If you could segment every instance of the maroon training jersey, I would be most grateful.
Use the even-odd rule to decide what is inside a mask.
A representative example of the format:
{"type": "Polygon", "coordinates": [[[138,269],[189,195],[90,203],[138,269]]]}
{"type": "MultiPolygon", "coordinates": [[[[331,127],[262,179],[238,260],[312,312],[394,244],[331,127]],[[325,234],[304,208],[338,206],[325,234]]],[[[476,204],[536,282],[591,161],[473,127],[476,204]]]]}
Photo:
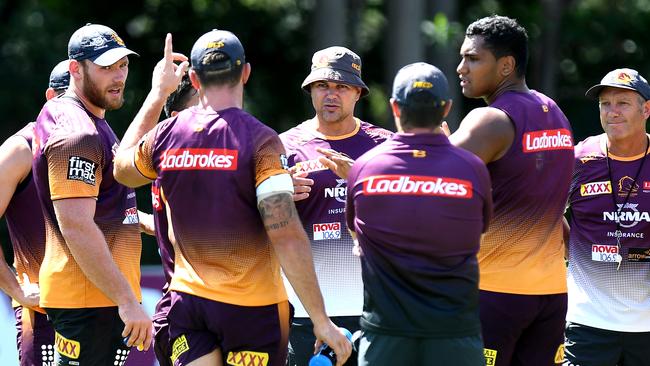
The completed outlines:
{"type": "Polygon", "coordinates": [[[95,116],[88,112],[78,100],[66,96],[50,100],[45,104],[38,117],[34,135],[34,151],[33,173],[40,202],[43,209],[46,231],[46,247],[44,259],[40,270],[41,306],[53,308],[80,308],[117,306],[86,277],[72,255],[61,232],[54,210],[53,201],[57,200],[79,198],[91,198],[96,200],[94,220],[103,234],[114,261],[130,285],[136,297],[140,300],[140,263],[141,245],[136,204],[135,191],[120,184],[113,177],[113,158],[119,142],[106,120],[95,116]]]}
{"type": "Polygon", "coordinates": [[[568,280],[568,309],[566,317],[568,321],[592,327],[620,332],[650,332],[650,288],[647,284],[650,277],[650,190],[650,159],[647,151],[636,156],[622,157],[607,153],[607,134],[601,134],[587,138],[575,147],[575,166],[569,198],[571,216],[570,225],[568,280]]]}
{"type": "MultiPolygon", "coordinates": [[[[5,216],[14,254],[14,266],[18,275],[18,281],[22,283],[22,274],[26,273],[31,283],[37,283],[40,266],[43,259],[45,248],[45,230],[42,213],[30,167],[30,173],[18,186],[5,211],[5,216]]],[[[28,124],[14,135],[25,139],[31,149],[35,122],[28,124]]]]}
{"type": "Polygon", "coordinates": [[[166,204],[160,194],[160,182],[158,178],[151,184],[151,192],[153,213],[152,211],[154,224],[156,241],[159,249],[159,253],[163,270],[163,274],[165,279],[165,284],[163,288],[163,292],[166,292],[171,282],[174,270],[174,257],[175,255],[172,243],[169,241],[166,208],[166,204]]]}
{"type": "Polygon", "coordinates": [[[216,112],[207,111],[198,107],[191,107],[181,112],[174,118],[160,123],[141,140],[135,156],[136,167],[147,177],[160,180],[160,196],[166,205],[169,240],[174,244],[175,266],[170,289],[195,295],[217,301],[246,306],[258,306],[275,304],[287,299],[280,275],[280,267],[262,222],[257,206],[256,187],[270,176],[287,173],[282,164],[284,150],[276,133],[249,114],[238,108],[231,108],[216,112]]]}
{"type": "Polygon", "coordinates": [[[397,336],[446,337],[459,337],[481,334],[478,308],[478,264],[476,255],[479,249],[481,234],[488,228],[492,207],[490,182],[487,170],[482,161],[468,151],[452,146],[446,136],[439,134],[408,134],[400,133],[362,156],[356,161],[349,174],[350,190],[347,201],[347,222],[357,235],[362,251],[361,261],[365,294],[361,324],[364,329],[397,336]]]}
{"type": "Polygon", "coordinates": [[[562,222],[573,166],[573,142],[571,128],[567,119],[555,102],[541,93],[531,91],[526,93],[518,92],[507,92],[499,96],[490,106],[504,111],[512,122],[515,132],[515,137],[509,150],[499,159],[486,165],[491,175],[494,206],[494,217],[490,228],[483,238],[478,256],[481,273],[480,289],[487,291],[535,295],[561,293],[566,292],[566,273],[562,232],[562,222]]]}
{"type": "MultiPolygon", "coordinates": [[[[315,268],[327,310],[329,316],[359,316],[362,310],[363,289],[359,259],[352,254],[353,242],[345,222],[345,204],[347,192],[346,180],[341,179],[318,161],[322,155],[316,148],[329,148],[343,153],[354,159],[386,140],[392,132],[355,118],[356,127],[351,133],[341,136],[325,136],[315,130],[315,121],[312,119],[304,122],[280,135],[288,155],[289,166],[299,172],[309,172],[307,177],[314,180],[309,197],[304,200],[296,202],[296,207],[311,242],[315,268]]],[[[295,292],[288,285],[289,300],[295,306],[295,317],[308,317],[295,292]]]]}

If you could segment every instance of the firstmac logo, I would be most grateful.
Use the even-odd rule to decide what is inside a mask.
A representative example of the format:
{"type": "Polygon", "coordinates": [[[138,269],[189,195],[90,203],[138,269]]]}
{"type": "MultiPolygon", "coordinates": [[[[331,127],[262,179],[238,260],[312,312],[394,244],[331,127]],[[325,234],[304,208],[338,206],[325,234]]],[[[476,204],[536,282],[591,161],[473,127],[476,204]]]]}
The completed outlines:
{"type": "Polygon", "coordinates": [[[96,184],[96,179],[95,172],[98,165],[94,162],[88,159],[82,157],[76,156],[70,156],[68,162],[68,169],[67,180],[77,180],[93,186],[96,184]]]}

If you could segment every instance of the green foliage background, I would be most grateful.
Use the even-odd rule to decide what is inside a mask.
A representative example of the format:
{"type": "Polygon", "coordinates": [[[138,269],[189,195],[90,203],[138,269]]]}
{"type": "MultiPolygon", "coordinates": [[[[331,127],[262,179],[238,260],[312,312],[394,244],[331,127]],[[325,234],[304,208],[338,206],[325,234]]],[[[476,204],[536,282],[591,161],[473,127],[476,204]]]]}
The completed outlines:
{"type": "MultiPolygon", "coordinates": [[[[245,47],[248,61],[252,63],[253,73],[246,90],[246,109],[280,133],[313,114],[309,100],[299,87],[308,70],[313,51],[312,28],[317,0],[149,0],[81,1],[51,0],[0,0],[0,107],[3,117],[0,137],[3,141],[26,123],[35,119],[44,101],[44,93],[51,67],[67,57],[67,44],[70,34],[87,22],[104,24],[113,28],[140,57],[131,59],[124,108],[106,114],[118,137],[122,135],[149,90],[152,68],[161,57],[165,33],[173,33],[175,50],[188,54],[196,37],[213,28],[227,29],[238,35],[245,47]]],[[[647,36],[650,32],[650,0],[549,0],[533,1],[457,0],[458,15],[439,13],[426,17],[421,25],[422,37],[412,42],[423,42],[428,56],[424,61],[438,64],[437,55],[446,49],[457,53],[466,26],[475,19],[494,13],[515,17],[527,28],[531,41],[531,56],[527,77],[529,86],[547,93],[557,101],[572,122],[577,141],[591,134],[600,133],[596,103],[585,98],[584,91],[612,69],[620,67],[636,68],[642,75],[650,76],[650,64],[645,60],[648,50],[647,36]],[[560,32],[552,48],[555,58],[543,61],[550,49],[542,46],[542,37],[552,29],[560,32]],[[556,77],[552,93],[541,88],[545,78],[556,77]],[[546,16],[544,10],[551,3],[558,7],[555,13],[546,16]],[[551,75],[544,63],[552,62],[551,75]]],[[[347,0],[347,27],[349,46],[361,55],[364,63],[363,78],[371,86],[371,94],[357,105],[357,116],[391,129],[393,119],[388,115],[387,99],[392,78],[386,77],[385,60],[393,48],[387,37],[394,28],[387,13],[390,0],[347,0]]],[[[146,238],[143,263],[158,263],[154,242],[146,238]]],[[[463,115],[471,108],[483,105],[482,101],[472,101],[461,98],[454,105],[463,115]]],[[[140,208],[150,212],[148,189],[138,191],[140,208]]],[[[0,231],[0,240],[7,249],[8,238],[4,226],[0,231]]],[[[442,68],[452,83],[456,81],[455,70],[442,68]]],[[[436,1],[427,1],[427,9],[434,7],[436,1]]]]}

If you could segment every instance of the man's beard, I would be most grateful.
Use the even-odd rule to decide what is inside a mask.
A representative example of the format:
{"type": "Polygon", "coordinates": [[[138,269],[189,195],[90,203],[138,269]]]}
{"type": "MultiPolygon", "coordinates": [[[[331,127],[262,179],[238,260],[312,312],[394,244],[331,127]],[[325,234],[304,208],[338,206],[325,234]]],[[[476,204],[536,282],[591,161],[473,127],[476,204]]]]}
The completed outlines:
{"type": "MultiPolygon", "coordinates": [[[[84,95],[91,103],[100,108],[106,110],[114,110],[118,109],[123,105],[124,101],[123,92],[124,92],[123,85],[119,86],[122,90],[122,94],[118,100],[114,100],[110,99],[100,89],[94,82],[85,68],[81,68],[84,75],[84,82],[82,90],[84,95]]],[[[113,84],[110,88],[116,87],[113,84]]]]}

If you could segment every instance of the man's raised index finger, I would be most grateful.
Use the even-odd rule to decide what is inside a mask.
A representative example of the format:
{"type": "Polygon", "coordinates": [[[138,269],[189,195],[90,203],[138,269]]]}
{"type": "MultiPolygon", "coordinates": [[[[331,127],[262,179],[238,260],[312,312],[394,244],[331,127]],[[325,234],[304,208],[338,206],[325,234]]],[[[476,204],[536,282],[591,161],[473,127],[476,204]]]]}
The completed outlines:
{"type": "Polygon", "coordinates": [[[172,37],[171,33],[167,33],[165,41],[164,54],[164,59],[168,62],[173,62],[173,57],[172,53],[173,53],[172,41],[172,37]]]}

